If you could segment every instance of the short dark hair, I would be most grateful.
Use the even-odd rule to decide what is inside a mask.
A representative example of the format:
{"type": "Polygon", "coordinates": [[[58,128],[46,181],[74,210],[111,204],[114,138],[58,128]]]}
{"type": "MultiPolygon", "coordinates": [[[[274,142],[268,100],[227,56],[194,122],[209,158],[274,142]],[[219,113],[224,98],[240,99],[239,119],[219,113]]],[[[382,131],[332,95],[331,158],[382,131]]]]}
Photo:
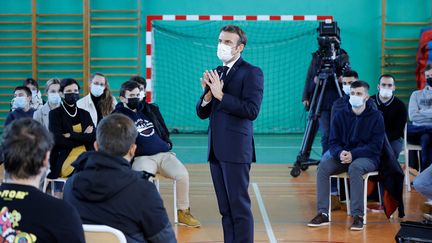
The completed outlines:
{"type": "Polygon", "coordinates": [[[99,151],[107,153],[114,156],[122,156],[126,155],[129,150],[131,145],[134,144],[138,133],[134,123],[130,118],[122,114],[118,113],[114,113],[109,115],[102,119],[97,127],[96,132],[96,141],[99,147],[99,151]]]}
{"type": "Polygon", "coordinates": [[[29,84],[34,85],[38,90],[39,88],[38,83],[35,79],[31,78],[28,78],[24,80],[23,85],[25,86],[29,84]]]}
{"type": "Polygon", "coordinates": [[[432,70],[432,64],[430,63],[426,65],[424,69],[424,72],[431,70],[432,70]]]}
{"type": "Polygon", "coordinates": [[[144,89],[146,89],[147,83],[146,84],[146,79],[142,78],[144,77],[138,76],[134,76],[130,78],[129,81],[134,81],[144,86],[144,89]]]}
{"type": "Polygon", "coordinates": [[[124,82],[121,86],[120,91],[120,95],[121,97],[125,97],[126,90],[127,91],[131,91],[137,88],[139,89],[140,86],[138,82],[134,81],[128,81],[124,82]]]}
{"type": "Polygon", "coordinates": [[[247,43],[247,38],[246,34],[239,26],[233,25],[225,25],[227,26],[223,26],[220,30],[220,32],[225,32],[234,33],[238,35],[239,36],[239,40],[237,44],[244,44],[245,47],[247,43]]]}
{"type": "Polygon", "coordinates": [[[50,132],[40,123],[30,118],[23,118],[14,121],[6,127],[3,133],[3,142],[1,148],[1,153],[6,172],[10,176],[20,179],[26,179],[38,175],[42,167],[47,152],[50,151],[54,144],[53,138],[50,132]]]}
{"type": "Polygon", "coordinates": [[[354,81],[353,84],[352,82],[350,87],[352,88],[356,88],[363,87],[364,88],[366,92],[368,92],[370,88],[369,84],[367,82],[359,80],[356,81],[354,81]]]}
{"type": "Polygon", "coordinates": [[[64,88],[70,85],[75,84],[77,85],[79,90],[80,90],[80,86],[76,80],[72,78],[65,78],[60,81],[60,90],[58,91],[63,92],[64,88]]]}
{"type": "Polygon", "coordinates": [[[392,78],[394,83],[396,80],[394,76],[390,74],[382,74],[379,78],[378,80],[380,84],[382,78],[392,78]]]}
{"type": "Polygon", "coordinates": [[[17,86],[14,90],[14,94],[15,92],[15,91],[20,90],[26,91],[25,92],[28,97],[30,97],[32,96],[32,92],[31,91],[28,87],[24,86],[17,86]]]}
{"type": "Polygon", "coordinates": [[[349,71],[345,71],[343,74],[343,77],[353,77],[357,79],[359,78],[358,73],[356,71],[352,70],[347,70],[349,71]]]}

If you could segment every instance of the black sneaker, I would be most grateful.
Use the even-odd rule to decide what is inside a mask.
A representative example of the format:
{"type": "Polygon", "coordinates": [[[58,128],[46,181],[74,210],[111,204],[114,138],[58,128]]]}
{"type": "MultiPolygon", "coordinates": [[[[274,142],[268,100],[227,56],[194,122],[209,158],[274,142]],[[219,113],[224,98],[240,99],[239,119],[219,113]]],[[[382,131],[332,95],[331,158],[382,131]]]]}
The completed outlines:
{"type": "Polygon", "coordinates": [[[363,218],[360,216],[354,216],[354,220],[352,225],[350,229],[355,231],[359,231],[363,230],[364,227],[363,222],[363,218]]]}
{"type": "Polygon", "coordinates": [[[322,213],[320,213],[312,219],[307,225],[307,226],[312,227],[317,227],[327,225],[329,224],[329,219],[327,215],[322,213]]]}

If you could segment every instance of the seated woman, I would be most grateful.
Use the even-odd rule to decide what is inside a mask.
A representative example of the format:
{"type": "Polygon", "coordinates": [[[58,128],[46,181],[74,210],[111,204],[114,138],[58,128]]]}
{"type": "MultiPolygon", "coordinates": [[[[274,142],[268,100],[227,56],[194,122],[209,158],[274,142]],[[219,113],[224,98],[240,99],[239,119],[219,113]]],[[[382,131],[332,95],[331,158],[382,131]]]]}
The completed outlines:
{"type": "Polygon", "coordinates": [[[61,79],[60,86],[60,96],[62,97],[63,101],[59,107],[49,112],[49,130],[54,134],[55,144],[50,158],[51,168],[51,172],[48,178],[56,178],[60,176],[64,178],[69,176],[73,173],[74,169],[70,164],[82,153],[89,150],[93,150],[93,144],[95,140],[95,128],[89,113],[86,111],[77,107],[76,103],[79,98],[80,87],[76,80],[69,78],[61,79]]]}
{"type": "Polygon", "coordinates": [[[60,87],[60,80],[56,78],[52,78],[47,81],[45,86],[46,94],[48,98],[46,103],[42,106],[42,108],[35,111],[33,117],[36,120],[46,127],[48,130],[49,126],[49,112],[54,109],[60,106],[61,102],[61,98],[59,93],[60,87]]]}

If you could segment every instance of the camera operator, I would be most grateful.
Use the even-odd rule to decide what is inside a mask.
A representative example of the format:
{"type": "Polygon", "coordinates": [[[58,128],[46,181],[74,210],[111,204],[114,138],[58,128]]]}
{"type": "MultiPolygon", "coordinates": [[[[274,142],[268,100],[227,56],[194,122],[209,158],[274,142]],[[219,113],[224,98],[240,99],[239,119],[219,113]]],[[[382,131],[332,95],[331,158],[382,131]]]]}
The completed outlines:
{"type": "Polygon", "coordinates": [[[330,122],[331,110],[334,101],[340,97],[342,78],[343,73],[349,70],[349,58],[347,52],[340,47],[339,29],[335,23],[330,24],[324,23],[320,23],[318,41],[319,45],[319,49],[312,54],[312,60],[309,67],[304,88],[302,101],[306,109],[309,110],[316,85],[321,81],[320,74],[323,72],[330,72],[334,75],[329,75],[322,99],[321,107],[317,107],[320,109],[319,125],[321,132],[321,137],[322,153],[328,150],[328,143],[330,122]],[[325,29],[329,27],[333,28],[334,32],[330,33],[325,29]],[[335,76],[339,82],[335,82],[335,76]]]}

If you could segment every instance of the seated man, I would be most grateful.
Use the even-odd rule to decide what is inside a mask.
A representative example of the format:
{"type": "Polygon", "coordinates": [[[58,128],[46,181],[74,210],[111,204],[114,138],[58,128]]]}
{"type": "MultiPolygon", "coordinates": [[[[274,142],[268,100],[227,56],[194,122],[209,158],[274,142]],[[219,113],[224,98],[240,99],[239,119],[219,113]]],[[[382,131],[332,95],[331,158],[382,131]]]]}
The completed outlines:
{"type": "Polygon", "coordinates": [[[5,182],[0,185],[0,200],[2,228],[1,236],[2,242],[57,242],[61,243],[68,242],[85,242],[81,220],[75,208],[63,201],[50,196],[38,190],[40,182],[44,180],[49,170],[49,155],[54,142],[51,134],[42,124],[30,118],[25,118],[12,122],[3,132],[2,154],[5,170],[5,182]]]}
{"type": "MultiPolygon", "coordinates": [[[[351,69],[343,73],[342,80],[342,89],[344,93],[343,96],[334,101],[331,111],[332,120],[336,111],[344,108],[349,99],[350,92],[350,88],[352,83],[358,80],[358,73],[351,69]]],[[[339,195],[338,182],[337,178],[332,178],[331,183],[331,203],[332,207],[331,210],[333,211],[341,209],[341,204],[339,195]]],[[[323,151],[322,159],[320,160],[325,160],[331,154],[327,151],[323,151]]]]}
{"type": "Polygon", "coordinates": [[[380,111],[374,109],[366,102],[369,98],[369,85],[363,81],[357,81],[352,83],[351,87],[350,98],[344,109],[336,111],[331,126],[331,130],[329,143],[330,147],[330,156],[320,162],[317,174],[317,208],[318,212],[317,216],[308,223],[308,226],[315,227],[329,224],[328,212],[329,210],[329,176],[347,171],[350,177],[351,213],[354,219],[351,230],[363,230],[363,202],[363,175],[367,173],[378,169],[379,161],[380,156],[385,134],[383,118],[380,111]]]}
{"type": "Polygon", "coordinates": [[[357,72],[351,69],[351,70],[344,72],[342,78],[342,89],[346,96],[349,96],[350,94],[350,90],[351,84],[355,81],[357,81],[359,77],[357,72]]]}
{"type": "Polygon", "coordinates": [[[426,87],[422,90],[418,90],[413,92],[410,98],[408,110],[409,118],[413,124],[408,124],[407,129],[407,133],[408,141],[412,143],[420,144],[422,148],[421,155],[421,170],[425,170],[431,163],[432,159],[432,63],[425,66],[424,72],[426,80],[426,87]]]}
{"type": "Polygon", "coordinates": [[[163,176],[176,180],[178,211],[178,218],[179,224],[191,227],[200,227],[200,222],[191,215],[189,205],[189,177],[188,172],[184,165],[178,160],[174,153],[170,152],[172,144],[169,138],[169,134],[159,110],[156,105],[141,102],[140,85],[134,81],[127,81],[121,85],[120,94],[120,99],[122,103],[118,104],[114,112],[125,114],[134,121],[138,134],[135,142],[137,146],[134,161],[132,165],[132,169],[138,171],[143,171],[153,174],[159,173],[163,176]]]}
{"type": "Polygon", "coordinates": [[[432,222],[432,166],[430,166],[426,169],[415,178],[413,184],[414,188],[426,198],[426,202],[424,204],[422,208],[424,213],[424,218],[427,220],[432,222]]]}
{"type": "Polygon", "coordinates": [[[407,110],[404,103],[393,94],[396,88],[395,83],[395,79],[392,75],[384,74],[379,79],[378,89],[379,93],[371,97],[375,102],[378,109],[382,112],[384,120],[386,134],[388,139],[395,154],[395,158],[397,159],[403,147],[403,139],[405,126],[407,119],[407,110]]]}
{"type": "Polygon", "coordinates": [[[30,103],[32,98],[32,93],[28,87],[24,86],[19,86],[15,88],[14,93],[14,97],[12,103],[12,107],[14,107],[14,110],[9,113],[7,117],[4,125],[6,126],[12,122],[14,120],[26,117],[32,118],[35,111],[36,110],[30,107],[30,103]]]}
{"type": "Polygon", "coordinates": [[[111,226],[123,232],[129,242],[154,242],[167,243],[176,242],[175,236],[159,194],[153,184],[142,177],[141,173],[133,171],[130,164],[136,150],[135,140],[137,136],[137,132],[133,122],[127,117],[121,114],[112,114],[101,120],[97,128],[95,147],[95,151],[83,153],[74,163],[77,172],[67,180],[64,191],[64,199],[72,204],[77,208],[83,222],[87,224],[99,224],[111,226]]]}

